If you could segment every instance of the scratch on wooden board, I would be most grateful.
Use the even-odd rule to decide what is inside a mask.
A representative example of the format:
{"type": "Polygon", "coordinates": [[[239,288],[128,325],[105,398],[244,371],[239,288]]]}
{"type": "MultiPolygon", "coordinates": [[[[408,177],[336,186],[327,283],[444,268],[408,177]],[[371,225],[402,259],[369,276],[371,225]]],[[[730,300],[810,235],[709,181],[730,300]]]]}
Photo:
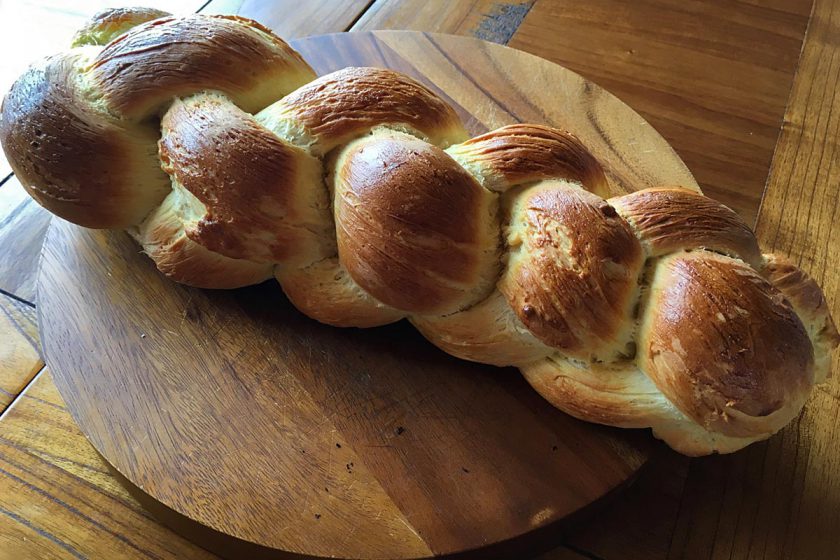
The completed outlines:
{"type": "Polygon", "coordinates": [[[485,14],[477,27],[471,31],[474,36],[480,39],[504,45],[508,43],[532,7],[533,2],[523,2],[518,4],[504,3],[494,4],[489,14],[485,14]]]}
{"type": "Polygon", "coordinates": [[[397,519],[403,523],[419,540],[423,541],[422,537],[419,534],[414,528],[413,526],[409,524],[406,520],[401,517],[397,517],[397,519]]]}
{"type": "Polygon", "coordinates": [[[351,537],[356,533],[359,527],[359,524],[354,524],[350,531],[348,532],[342,541],[338,548],[343,549],[347,542],[349,542],[351,537]]]}

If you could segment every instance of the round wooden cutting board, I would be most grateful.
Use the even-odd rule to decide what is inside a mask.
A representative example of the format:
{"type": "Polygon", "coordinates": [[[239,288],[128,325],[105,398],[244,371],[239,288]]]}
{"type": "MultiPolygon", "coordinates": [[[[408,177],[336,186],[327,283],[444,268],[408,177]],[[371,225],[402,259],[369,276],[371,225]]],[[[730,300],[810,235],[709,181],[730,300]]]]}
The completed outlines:
{"type": "MultiPolygon", "coordinates": [[[[405,323],[368,330],[330,328],[300,315],[287,301],[276,283],[227,292],[185,288],[165,279],[125,233],[86,230],[55,218],[45,242],[38,291],[41,331],[48,363],[68,407],[86,435],[119,476],[152,512],[210,549],[234,557],[414,558],[470,552],[483,559],[493,554],[520,558],[559,536],[572,516],[629,480],[647,459],[650,437],[642,432],[623,431],[579,422],[554,409],[529,388],[518,372],[459,361],[436,349],[405,323]]],[[[618,189],[627,191],[662,184],[697,185],[672,149],[642,118],[610,94],[561,67],[524,53],[472,39],[407,32],[379,32],[312,37],[293,43],[320,74],[351,65],[383,66],[413,75],[455,105],[472,134],[518,121],[549,124],[573,131],[600,158],[618,189]]]]}

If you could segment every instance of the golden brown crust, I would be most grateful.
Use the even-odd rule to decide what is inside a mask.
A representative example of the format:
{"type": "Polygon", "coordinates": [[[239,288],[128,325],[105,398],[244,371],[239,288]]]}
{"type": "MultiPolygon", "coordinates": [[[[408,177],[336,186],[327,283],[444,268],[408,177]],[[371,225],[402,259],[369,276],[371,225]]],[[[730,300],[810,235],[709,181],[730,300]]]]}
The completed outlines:
{"type": "Polygon", "coordinates": [[[655,437],[662,439],[674,450],[689,456],[700,456],[715,453],[730,453],[770,436],[775,431],[767,431],[754,436],[734,437],[706,430],[687,417],[673,405],[632,361],[622,361],[610,364],[582,364],[564,359],[560,356],[552,356],[521,368],[524,375],[533,388],[556,407],[581,420],[626,428],[640,428],[651,427],[655,437]]]}
{"type": "Polygon", "coordinates": [[[840,336],[832,318],[829,314],[828,306],[821,288],[807,273],[780,255],[767,254],[765,265],[762,270],[763,275],[778,289],[782,292],[801,316],[820,318],[817,322],[821,324],[814,331],[824,331],[827,338],[831,340],[834,347],[840,344],[840,336]]]}
{"type": "Polygon", "coordinates": [[[441,149],[404,134],[385,134],[363,138],[353,143],[343,151],[336,168],[334,206],[340,262],[359,285],[378,300],[392,307],[414,313],[447,313],[461,308],[487,296],[498,273],[498,227],[495,197],[484,189],[441,149]]]}
{"type": "Polygon", "coordinates": [[[176,282],[200,288],[229,289],[260,283],[271,277],[274,265],[229,258],[209,250],[188,238],[184,232],[184,223],[179,208],[178,189],[175,189],[157,209],[148,218],[134,235],[137,240],[162,273],[176,282]]]}
{"type": "Polygon", "coordinates": [[[172,15],[167,12],[158,9],[139,7],[128,7],[124,8],[113,8],[104,10],[97,13],[81,28],[75,34],[72,43],[72,47],[87,45],[104,45],[133,28],[148,21],[172,15]]]}
{"type": "Polygon", "coordinates": [[[91,228],[125,228],[139,223],[169,192],[169,181],[161,170],[154,148],[159,133],[152,127],[124,127],[93,110],[78,91],[74,78],[87,61],[79,51],[52,57],[39,65],[30,67],[15,83],[3,102],[0,124],[0,139],[9,162],[27,192],[44,207],[67,220],[91,228]]]}
{"type": "Polygon", "coordinates": [[[644,373],[640,371],[632,359],[606,364],[585,364],[568,360],[559,355],[554,355],[520,368],[531,386],[556,407],[577,418],[590,422],[629,428],[644,428],[675,417],[675,408],[644,373]]]}
{"type": "Polygon", "coordinates": [[[664,257],[656,267],[640,331],[638,357],[640,365],[667,397],[684,413],[704,428],[732,436],[743,437],[774,432],[791,419],[806,398],[813,381],[813,356],[811,343],[802,323],[782,294],[750,267],[738,260],[705,251],[696,251],[664,257]]]}
{"type": "Polygon", "coordinates": [[[497,289],[488,298],[463,311],[442,316],[424,315],[414,316],[410,318],[413,325],[433,344],[450,354],[463,359],[499,366],[521,366],[544,358],[555,351],[544,344],[526,329],[508,304],[506,299],[497,289]]]}
{"type": "Polygon", "coordinates": [[[545,181],[518,193],[514,200],[508,228],[507,241],[510,252],[508,269],[498,286],[517,315],[530,331],[547,345],[584,360],[612,358],[625,351],[630,339],[631,314],[639,291],[637,283],[644,261],[639,243],[627,225],[603,199],[569,183],[545,181]]]}
{"type": "Polygon", "coordinates": [[[765,255],[765,265],[761,272],[789,301],[804,325],[814,347],[815,369],[815,383],[822,383],[831,373],[831,356],[840,344],[840,337],[821,288],[807,273],[780,255],[765,255]]]}
{"type": "Polygon", "coordinates": [[[452,108],[425,86],[403,74],[380,68],[356,68],[350,67],[323,76],[292,93],[267,110],[275,113],[275,118],[293,120],[295,124],[303,127],[311,138],[311,151],[316,154],[324,154],[336,147],[366,133],[375,126],[386,125],[398,128],[407,128],[425,135],[432,144],[443,146],[463,140],[466,136],[459,119],[452,108]]]}
{"type": "Polygon", "coordinates": [[[740,258],[755,267],[761,267],[762,258],[755,235],[739,215],[721,203],[691,190],[680,188],[651,188],[608,200],[619,214],[630,223],[649,255],[654,257],[685,249],[705,248],[740,258]]]}
{"type": "Polygon", "coordinates": [[[610,195],[609,186],[601,165],[573,134],[546,126],[527,124],[515,124],[506,126],[470,139],[447,150],[460,164],[476,175],[485,187],[498,192],[503,192],[516,185],[546,179],[564,179],[581,184],[585,189],[606,198],[610,195]]]}
{"type": "Polygon", "coordinates": [[[175,96],[188,95],[205,90],[222,91],[246,111],[254,112],[314,78],[314,74],[297,52],[256,22],[236,16],[206,16],[198,14],[179,18],[160,18],[137,27],[108,44],[97,56],[92,67],[92,73],[110,110],[121,117],[134,120],[143,119],[157,112],[175,96]]]}
{"type": "Polygon", "coordinates": [[[252,117],[219,95],[200,94],[183,101],[176,101],[163,118],[160,157],[164,169],[173,176],[205,206],[206,214],[194,225],[185,230],[189,238],[213,251],[232,258],[287,264],[310,263],[325,257],[334,250],[332,225],[326,188],[321,180],[321,163],[300,149],[285,143],[260,125],[252,117]]]}
{"type": "Polygon", "coordinates": [[[339,327],[351,327],[368,328],[392,323],[403,318],[405,314],[376,300],[355,283],[336,257],[331,257],[302,268],[276,267],[276,277],[288,298],[296,308],[311,318],[323,323],[339,327]]]}
{"type": "Polygon", "coordinates": [[[172,17],[151,9],[117,9],[98,14],[75,38],[76,48],[33,69],[17,82],[1,110],[0,138],[16,173],[32,196],[55,213],[86,226],[129,228],[163,273],[178,282],[206,288],[234,288],[276,277],[294,305],[316,320],[339,326],[371,327],[407,318],[433,343],[456,356],[489,364],[518,366],[534,388],[557,407],[585,420],[627,427],[648,427],[683,454],[730,452],[775,433],[801,410],[812,386],[830,372],[830,357],[840,340],[821,289],[801,269],[775,255],[761,256],[754,234],[733,211],[688,189],[657,188],[609,199],[610,185],[600,164],[574,136],[559,129],[527,124],[510,125],[469,140],[454,110],[429,89],[404,75],[376,68],[347,68],[291,92],[315,77],[302,58],[261,24],[235,16],[172,17]],[[163,129],[155,158],[158,115],[163,129]],[[500,231],[508,247],[501,253],[500,231]]]}

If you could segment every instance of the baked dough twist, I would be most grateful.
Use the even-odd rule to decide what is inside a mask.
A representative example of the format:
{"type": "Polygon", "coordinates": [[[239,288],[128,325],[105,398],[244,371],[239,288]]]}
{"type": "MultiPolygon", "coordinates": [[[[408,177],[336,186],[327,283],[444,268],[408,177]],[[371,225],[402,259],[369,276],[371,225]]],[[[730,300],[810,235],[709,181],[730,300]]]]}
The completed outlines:
{"type": "Polygon", "coordinates": [[[649,427],[673,448],[689,455],[734,451],[777,432],[801,410],[813,385],[825,379],[838,337],[820,288],[800,269],[776,255],[762,255],[752,232],[732,210],[689,189],[659,187],[614,197],[602,167],[572,134],[539,125],[510,125],[469,140],[453,109],[423,85],[401,74],[376,68],[349,68],[318,78],[297,53],[260,24],[240,17],[194,15],[177,19],[159,11],[134,9],[101,13],[77,35],[73,48],[34,66],[18,80],[3,103],[0,136],[6,155],[23,186],[44,208],[86,227],[128,229],[164,274],[181,283],[208,288],[236,288],[276,277],[293,304],[314,319],[337,326],[370,327],[407,318],[434,344],[455,356],[488,364],[517,366],[533,386],[555,406],[581,419],[623,427],[649,427]]]}

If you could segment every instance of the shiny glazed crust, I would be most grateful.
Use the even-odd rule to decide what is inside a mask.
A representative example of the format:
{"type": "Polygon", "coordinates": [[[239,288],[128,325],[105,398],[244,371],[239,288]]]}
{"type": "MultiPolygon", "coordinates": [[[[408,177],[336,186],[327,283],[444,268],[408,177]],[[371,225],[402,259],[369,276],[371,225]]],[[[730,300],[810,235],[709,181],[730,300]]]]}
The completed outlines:
{"type": "Polygon", "coordinates": [[[0,111],[0,139],[10,163],[28,192],[50,211],[87,227],[128,229],[164,274],[178,282],[205,288],[236,288],[275,277],[293,304],[312,318],[336,326],[372,327],[408,318],[433,344],[458,357],[489,364],[517,366],[536,390],[557,407],[583,420],[652,431],[675,449],[690,455],[731,452],[774,434],[800,412],[814,385],[830,374],[831,356],[840,339],[819,286],[802,270],[778,255],[763,255],[750,228],[733,211],[695,191],[669,185],[618,196],[598,161],[573,134],[541,125],[515,124],[469,139],[454,110],[430,88],[402,74],[378,68],[347,68],[318,78],[296,52],[260,24],[239,17],[194,15],[178,19],[152,9],[125,9],[100,13],[77,34],[73,48],[30,69],[13,86],[0,111]]]}
{"type": "Polygon", "coordinates": [[[313,189],[321,180],[321,162],[298,148],[286,143],[261,125],[250,115],[216,94],[199,94],[192,97],[174,102],[163,118],[159,154],[162,167],[202,205],[204,211],[184,232],[190,239],[213,251],[232,258],[271,263],[309,262],[313,255],[329,256],[321,251],[322,240],[332,236],[332,223],[325,217],[330,202],[326,189],[313,189]],[[227,187],[235,183],[236,189],[227,187]]]}
{"type": "Polygon", "coordinates": [[[638,297],[638,280],[644,260],[640,244],[625,221],[618,217],[613,208],[599,196],[568,184],[545,181],[521,191],[513,202],[508,225],[507,245],[510,252],[507,270],[498,287],[527,329],[546,344],[578,359],[610,359],[623,352],[630,341],[627,327],[632,324],[632,311],[638,297]]]}
{"type": "Polygon", "coordinates": [[[805,328],[789,303],[778,290],[745,263],[725,256],[694,251],[674,254],[664,258],[656,268],[641,323],[637,362],[659,388],[683,413],[708,430],[738,437],[756,436],[767,431],[768,425],[785,424],[797,413],[813,383],[813,348],[805,328]]]}
{"type": "Polygon", "coordinates": [[[492,289],[498,272],[499,230],[495,197],[483,188],[440,148],[404,134],[374,135],[355,141],[342,152],[335,170],[334,207],[338,248],[341,263],[367,293],[386,304],[412,313],[443,314],[464,308],[486,297],[492,289]],[[411,196],[406,196],[406,185],[411,185],[411,196]]]}

